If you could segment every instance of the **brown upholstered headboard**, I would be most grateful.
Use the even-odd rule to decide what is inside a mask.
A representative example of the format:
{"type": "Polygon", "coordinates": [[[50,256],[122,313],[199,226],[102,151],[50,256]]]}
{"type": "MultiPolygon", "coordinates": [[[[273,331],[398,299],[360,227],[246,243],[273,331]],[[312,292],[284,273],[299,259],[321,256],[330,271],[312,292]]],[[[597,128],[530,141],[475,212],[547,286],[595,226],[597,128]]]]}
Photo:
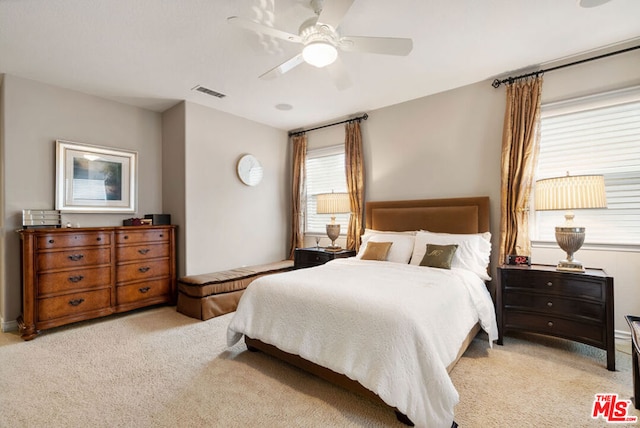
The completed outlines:
{"type": "Polygon", "coordinates": [[[365,208],[365,220],[366,228],[378,230],[390,231],[428,230],[433,232],[448,233],[477,233],[490,231],[489,206],[489,197],[471,197],[469,198],[431,199],[421,200],[387,201],[379,201],[367,202],[365,208]]]}

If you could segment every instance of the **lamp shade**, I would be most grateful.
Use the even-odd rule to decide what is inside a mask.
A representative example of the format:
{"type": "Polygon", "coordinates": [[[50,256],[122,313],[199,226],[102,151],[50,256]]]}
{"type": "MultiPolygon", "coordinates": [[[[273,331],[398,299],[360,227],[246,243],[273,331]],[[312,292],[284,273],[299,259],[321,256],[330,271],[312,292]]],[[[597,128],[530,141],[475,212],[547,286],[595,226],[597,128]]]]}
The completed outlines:
{"type": "Polygon", "coordinates": [[[567,176],[544,179],[537,181],[535,187],[535,210],[564,210],[598,208],[607,208],[604,178],[602,175],[583,175],[571,176],[567,176]]]}
{"type": "Polygon", "coordinates": [[[348,213],[351,211],[350,206],[350,201],[348,193],[325,193],[316,195],[317,201],[317,206],[316,210],[317,214],[325,214],[348,213]]]}

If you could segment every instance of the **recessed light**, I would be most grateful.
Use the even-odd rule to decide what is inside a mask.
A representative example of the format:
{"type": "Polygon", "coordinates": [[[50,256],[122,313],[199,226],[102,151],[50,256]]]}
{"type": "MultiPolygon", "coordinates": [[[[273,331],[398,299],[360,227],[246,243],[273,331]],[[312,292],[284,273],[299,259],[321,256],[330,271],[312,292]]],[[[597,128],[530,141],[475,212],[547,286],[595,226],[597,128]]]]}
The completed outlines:
{"type": "Polygon", "coordinates": [[[292,109],[293,107],[292,105],[284,103],[283,103],[275,105],[275,108],[282,111],[287,111],[292,109]]]}

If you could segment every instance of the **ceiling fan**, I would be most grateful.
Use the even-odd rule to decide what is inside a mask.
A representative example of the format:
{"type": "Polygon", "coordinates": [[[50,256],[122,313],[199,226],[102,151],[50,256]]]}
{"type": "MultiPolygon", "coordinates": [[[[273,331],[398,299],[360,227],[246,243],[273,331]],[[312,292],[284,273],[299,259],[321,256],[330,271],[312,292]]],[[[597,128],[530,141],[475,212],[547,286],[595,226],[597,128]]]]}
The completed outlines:
{"type": "Polygon", "coordinates": [[[304,62],[319,68],[327,67],[328,72],[335,82],[336,86],[341,90],[349,87],[351,83],[348,75],[338,55],[338,51],[371,53],[402,56],[408,55],[413,47],[412,39],[402,38],[351,36],[342,36],[338,30],[339,24],[355,0],[311,0],[311,6],[316,15],[302,23],[297,34],[286,32],[261,24],[249,19],[236,16],[227,17],[227,21],[231,24],[253,31],[294,43],[302,44],[303,48],[301,52],[258,77],[264,79],[274,78],[287,72],[304,62]]]}

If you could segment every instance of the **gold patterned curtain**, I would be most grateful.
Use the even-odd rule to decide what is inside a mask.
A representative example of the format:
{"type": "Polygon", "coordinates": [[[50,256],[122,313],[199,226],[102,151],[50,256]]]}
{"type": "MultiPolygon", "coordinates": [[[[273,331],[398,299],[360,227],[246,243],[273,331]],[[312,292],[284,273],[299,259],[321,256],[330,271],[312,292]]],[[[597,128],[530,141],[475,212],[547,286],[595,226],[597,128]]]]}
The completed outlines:
{"type": "Polygon", "coordinates": [[[360,242],[359,238],[363,232],[364,196],[364,166],[362,148],[362,141],[360,125],[360,120],[349,122],[345,125],[345,165],[347,186],[347,190],[350,198],[351,212],[347,234],[346,248],[350,250],[359,250],[360,242]]]}
{"type": "Polygon", "coordinates": [[[507,85],[507,94],[503,133],[501,165],[501,218],[499,263],[504,263],[507,254],[530,255],[531,247],[529,232],[529,198],[531,193],[539,148],[539,126],[541,93],[543,81],[541,75],[530,79],[516,81],[507,85]]]}
{"type": "Polygon", "coordinates": [[[294,259],[295,249],[300,248],[304,246],[304,232],[303,228],[304,222],[304,206],[306,199],[306,168],[305,163],[307,148],[307,138],[306,134],[292,136],[293,154],[292,181],[292,231],[291,235],[289,259],[294,259]]]}

